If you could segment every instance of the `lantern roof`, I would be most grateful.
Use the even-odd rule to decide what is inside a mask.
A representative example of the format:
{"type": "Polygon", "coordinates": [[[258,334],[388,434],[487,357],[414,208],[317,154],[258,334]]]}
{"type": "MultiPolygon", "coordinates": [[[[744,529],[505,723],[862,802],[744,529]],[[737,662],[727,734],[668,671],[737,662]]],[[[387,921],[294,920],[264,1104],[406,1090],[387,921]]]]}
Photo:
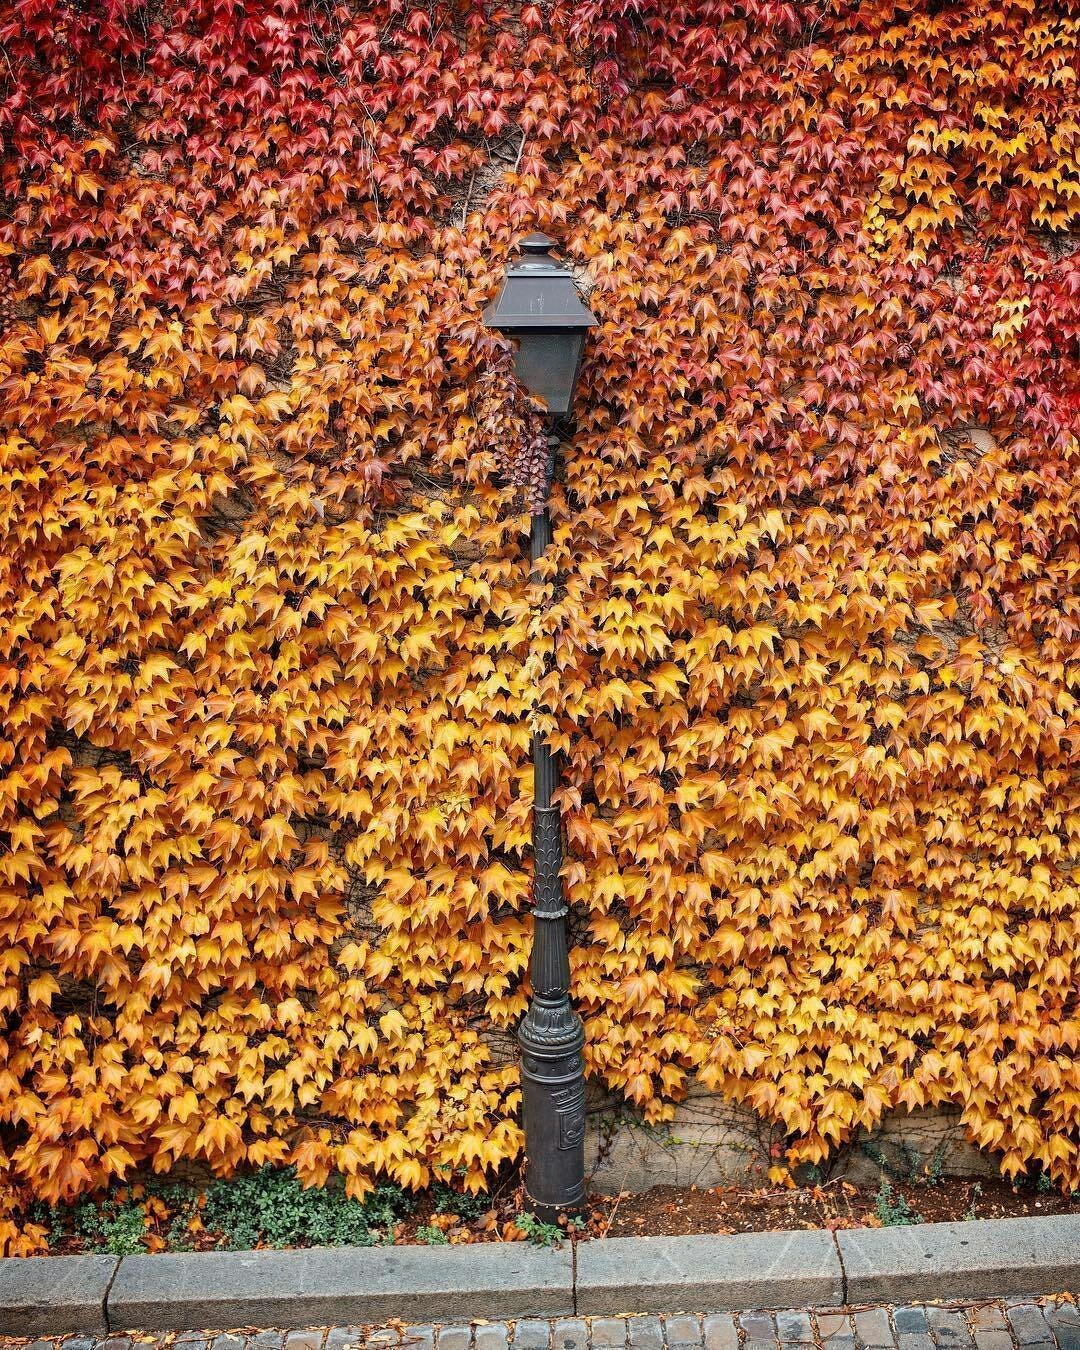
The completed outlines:
{"type": "Polygon", "coordinates": [[[485,309],[483,317],[486,326],[508,332],[524,329],[586,329],[597,324],[597,319],[581,299],[572,273],[565,263],[551,256],[554,241],[544,234],[537,232],[527,236],[521,243],[522,256],[507,266],[503,285],[497,298],[485,309]]]}

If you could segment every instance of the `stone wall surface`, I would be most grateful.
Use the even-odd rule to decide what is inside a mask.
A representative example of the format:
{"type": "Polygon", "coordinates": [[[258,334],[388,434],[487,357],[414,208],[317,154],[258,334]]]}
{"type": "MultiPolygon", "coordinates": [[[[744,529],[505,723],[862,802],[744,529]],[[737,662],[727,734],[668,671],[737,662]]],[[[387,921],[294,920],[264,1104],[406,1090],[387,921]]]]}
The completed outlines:
{"type": "MultiPolygon", "coordinates": [[[[678,1105],[672,1123],[651,1127],[610,1101],[594,1099],[588,1117],[586,1155],[593,1188],[601,1193],[640,1192],[660,1185],[709,1187],[720,1184],[763,1183],[771,1161],[770,1148],[779,1146],[782,1138],[748,1108],[733,1104],[712,1093],[698,1092],[678,1105]]],[[[882,1164],[869,1153],[882,1154],[892,1166],[905,1171],[932,1168],[946,1175],[997,1175],[995,1157],[976,1148],[967,1137],[956,1111],[943,1109],[891,1113],[872,1137],[863,1134],[852,1145],[840,1150],[824,1169],[831,1176],[842,1175],[856,1183],[874,1183],[882,1173],[882,1164]]]]}

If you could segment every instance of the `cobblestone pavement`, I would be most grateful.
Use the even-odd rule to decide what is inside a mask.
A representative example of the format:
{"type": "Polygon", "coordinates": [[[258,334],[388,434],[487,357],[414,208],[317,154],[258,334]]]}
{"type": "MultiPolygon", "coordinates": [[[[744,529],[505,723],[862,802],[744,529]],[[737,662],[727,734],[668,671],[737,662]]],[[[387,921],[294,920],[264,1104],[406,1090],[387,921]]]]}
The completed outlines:
{"type": "Polygon", "coordinates": [[[291,1331],[240,1329],[223,1333],[187,1332],[157,1336],[65,1337],[54,1340],[0,1340],[2,1350],[136,1350],[152,1346],[167,1350],[422,1350],[812,1350],[1011,1350],[1080,1350],[1080,1310],[1066,1298],[993,1301],[964,1305],[911,1305],[828,1312],[799,1310],[730,1314],[541,1319],[436,1326],[396,1323],[381,1327],[338,1327],[291,1331]]]}

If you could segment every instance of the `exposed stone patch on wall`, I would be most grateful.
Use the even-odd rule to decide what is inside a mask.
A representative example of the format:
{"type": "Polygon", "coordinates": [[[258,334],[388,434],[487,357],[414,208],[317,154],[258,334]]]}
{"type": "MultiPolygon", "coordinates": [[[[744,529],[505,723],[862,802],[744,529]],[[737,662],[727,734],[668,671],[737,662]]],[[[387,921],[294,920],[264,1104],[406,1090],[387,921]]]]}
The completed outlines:
{"type": "MultiPolygon", "coordinates": [[[[747,1107],[732,1104],[715,1094],[692,1093],[676,1110],[673,1122],[660,1126],[648,1126],[625,1107],[606,1100],[594,1100],[588,1116],[586,1155],[592,1188],[603,1193],[638,1192],[662,1185],[706,1187],[721,1184],[766,1183],[767,1168],[777,1159],[769,1150],[780,1148],[781,1136],[747,1107]]],[[[855,1182],[874,1182],[883,1172],[882,1164],[868,1154],[871,1150],[884,1156],[892,1168],[918,1172],[932,1168],[942,1175],[997,1175],[995,1157],[979,1150],[967,1139],[957,1110],[925,1110],[912,1113],[892,1113],[872,1136],[864,1134],[843,1149],[822,1169],[831,1176],[842,1175],[855,1182]]]]}

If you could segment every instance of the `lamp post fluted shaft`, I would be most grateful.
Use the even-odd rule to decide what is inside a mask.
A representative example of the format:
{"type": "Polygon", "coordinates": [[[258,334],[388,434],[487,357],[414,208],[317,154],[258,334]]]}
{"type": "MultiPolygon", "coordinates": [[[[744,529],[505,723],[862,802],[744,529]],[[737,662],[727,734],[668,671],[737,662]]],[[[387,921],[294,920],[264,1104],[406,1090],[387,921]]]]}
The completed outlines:
{"type": "MultiPolygon", "coordinates": [[[[533,912],[534,930],[530,969],[532,992],[529,1008],[517,1034],[522,1053],[523,1118],[526,1141],[525,1190],[529,1209],[544,1221],[580,1210],[585,1200],[584,1157],[585,1115],[583,1027],[570,1002],[570,977],[566,923],[567,912],[562,885],[562,829],[559,809],[551,802],[558,785],[558,760],[546,741],[535,733],[532,739],[534,774],[533,850],[534,854],[533,912]]],[[[551,542],[550,516],[547,508],[531,517],[531,551],[534,581],[538,580],[536,565],[551,542]]]]}

